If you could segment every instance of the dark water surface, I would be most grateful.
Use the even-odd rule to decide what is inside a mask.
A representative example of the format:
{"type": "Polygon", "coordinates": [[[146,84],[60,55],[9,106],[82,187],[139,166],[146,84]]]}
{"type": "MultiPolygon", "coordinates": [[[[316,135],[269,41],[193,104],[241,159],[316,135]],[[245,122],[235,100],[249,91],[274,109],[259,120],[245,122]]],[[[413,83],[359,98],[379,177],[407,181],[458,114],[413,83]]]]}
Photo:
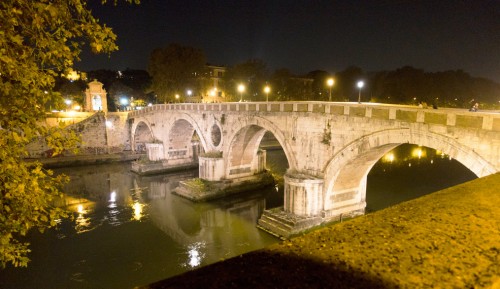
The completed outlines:
{"type": "MultiPolygon", "coordinates": [[[[73,182],[65,188],[72,198],[67,200],[75,216],[74,220],[64,220],[58,227],[43,234],[33,232],[28,238],[32,251],[28,268],[10,268],[0,271],[0,288],[131,288],[173,276],[195,268],[265,247],[279,241],[274,237],[257,229],[255,225],[264,209],[283,205],[283,192],[272,187],[267,190],[249,193],[209,203],[195,203],[172,194],[172,190],[180,180],[196,177],[197,171],[144,177],[131,173],[129,163],[69,168],[57,170],[71,176],[73,182]]],[[[397,156],[390,161],[381,160],[375,165],[368,177],[367,210],[373,211],[475,178],[473,174],[457,162],[430,150],[426,150],[425,157],[410,157],[415,147],[402,146],[393,153],[397,156]]],[[[274,170],[283,174],[288,164],[282,150],[268,150],[268,164],[274,170]]]]}

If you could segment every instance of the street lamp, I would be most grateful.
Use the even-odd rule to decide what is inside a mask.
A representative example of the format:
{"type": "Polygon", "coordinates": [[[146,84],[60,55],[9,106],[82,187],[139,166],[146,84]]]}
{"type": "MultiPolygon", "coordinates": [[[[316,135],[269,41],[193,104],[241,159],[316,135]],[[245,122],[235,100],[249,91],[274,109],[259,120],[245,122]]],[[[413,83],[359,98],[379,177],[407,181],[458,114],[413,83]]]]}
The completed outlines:
{"type": "Polygon", "coordinates": [[[238,90],[240,93],[240,102],[242,102],[242,95],[245,90],[245,86],[243,84],[239,84],[238,86],[238,90]]]}
{"type": "Polygon", "coordinates": [[[179,102],[179,98],[180,98],[179,94],[175,94],[175,98],[177,102],[179,102]]]}
{"type": "Polygon", "coordinates": [[[362,81],[358,81],[357,84],[358,89],[359,88],[358,102],[360,105],[361,101],[361,89],[363,88],[364,84],[364,82],[362,81]]]}
{"type": "Polygon", "coordinates": [[[67,105],[67,109],[68,111],[72,102],[70,99],[65,99],[65,104],[67,105]]]}
{"type": "Polygon", "coordinates": [[[266,93],[266,102],[268,102],[268,98],[270,90],[270,88],[267,84],[264,88],[264,92],[266,93]]]}
{"type": "Polygon", "coordinates": [[[329,100],[331,103],[331,93],[332,87],[334,84],[334,80],[333,78],[329,78],[327,81],[327,85],[329,86],[329,100]]]}

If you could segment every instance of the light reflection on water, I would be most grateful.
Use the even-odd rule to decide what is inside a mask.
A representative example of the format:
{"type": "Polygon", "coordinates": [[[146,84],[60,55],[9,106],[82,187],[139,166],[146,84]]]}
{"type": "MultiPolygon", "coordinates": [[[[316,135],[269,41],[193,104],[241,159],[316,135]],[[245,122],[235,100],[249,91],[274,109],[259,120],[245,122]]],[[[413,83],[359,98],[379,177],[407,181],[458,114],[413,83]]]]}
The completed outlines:
{"type": "Polygon", "coordinates": [[[203,251],[204,250],[206,246],[205,242],[196,242],[187,246],[187,260],[184,266],[190,268],[194,268],[199,267],[202,263],[203,258],[204,260],[205,254],[203,251]]]}
{"type": "MultiPolygon", "coordinates": [[[[208,203],[194,203],[171,193],[180,180],[196,177],[196,171],[162,175],[140,177],[130,172],[128,165],[117,164],[90,167],[80,167],[61,170],[70,175],[73,181],[65,189],[71,197],[64,201],[74,213],[74,219],[61,221],[57,230],[50,230],[45,234],[32,233],[29,240],[32,244],[31,262],[28,269],[7,269],[0,272],[0,288],[131,288],[179,274],[183,272],[264,247],[279,240],[257,229],[255,225],[263,209],[283,205],[283,191],[271,186],[267,191],[249,193],[208,203]]],[[[367,188],[367,210],[376,210],[474,178],[460,164],[439,152],[431,151],[423,148],[412,157],[413,147],[402,146],[375,164],[368,177],[367,188]]],[[[283,173],[288,165],[283,151],[268,151],[268,156],[275,156],[274,160],[268,163],[283,173]]]]}
{"type": "Polygon", "coordinates": [[[195,203],[172,194],[179,181],[195,177],[198,172],[192,171],[173,174],[141,177],[129,172],[129,165],[118,164],[89,167],[78,167],[62,170],[71,177],[72,183],[64,188],[70,196],[64,201],[75,216],[72,220],[62,220],[57,229],[51,230],[42,235],[32,231],[29,239],[33,253],[29,256],[32,260],[27,269],[17,269],[9,268],[0,272],[0,288],[130,288],[152,282],[228,258],[264,247],[278,241],[275,237],[257,229],[255,225],[266,204],[265,197],[269,194],[278,194],[273,187],[263,192],[255,192],[210,203],[195,203]]]}

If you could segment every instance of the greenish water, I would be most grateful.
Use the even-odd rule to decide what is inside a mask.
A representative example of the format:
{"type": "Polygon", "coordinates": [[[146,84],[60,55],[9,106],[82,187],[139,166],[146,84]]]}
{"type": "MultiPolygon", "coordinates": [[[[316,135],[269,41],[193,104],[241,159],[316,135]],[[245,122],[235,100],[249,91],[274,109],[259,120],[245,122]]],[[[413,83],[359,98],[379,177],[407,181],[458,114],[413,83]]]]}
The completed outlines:
{"type": "MultiPolygon", "coordinates": [[[[198,171],[143,177],[130,173],[128,163],[61,169],[57,171],[71,175],[72,181],[65,190],[73,197],[74,205],[70,206],[76,219],[62,221],[58,228],[42,234],[34,232],[27,239],[32,243],[29,268],[10,268],[0,271],[0,288],[131,288],[163,279],[224,259],[262,248],[279,240],[255,227],[257,221],[264,209],[283,205],[283,191],[272,187],[267,190],[248,193],[210,203],[194,203],[170,193],[180,180],[196,177],[198,171]]],[[[368,175],[367,210],[376,210],[475,178],[473,174],[457,162],[428,151],[425,158],[409,158],[414,147],[401,146],[394,153],[399,156],[391,162],[379,161],[368,175]]],[[[288,165],[283,150],[268,150],[268,164],[278,173],[284,173],[288,165]]]]}

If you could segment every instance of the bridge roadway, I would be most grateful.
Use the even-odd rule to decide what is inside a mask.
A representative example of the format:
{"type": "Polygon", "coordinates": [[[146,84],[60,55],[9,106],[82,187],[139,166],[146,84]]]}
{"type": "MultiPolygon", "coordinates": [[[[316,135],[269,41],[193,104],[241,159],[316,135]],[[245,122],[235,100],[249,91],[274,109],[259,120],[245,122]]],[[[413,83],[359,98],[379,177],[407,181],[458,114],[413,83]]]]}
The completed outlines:
{"type": "Polygon", "coordinates": [[[259,151],[259,145],[266,131],[271,132],[281,145],[288,160],[289,168],[285,176],[284,207],[265,211],[259,222],[260,226],[282,236],[287,237],[308,228],[339,219],[364,213],[367,175],[374,164],[386,153],[401,144],[408,143],[429,147],[438,150],[462,163],[480,178],[500,171],[500,113],[472,112],[460,109],[426,109],[410,106],[368,103],[300,102],[244,102],[207,104],[200,103],[162,104],[129,113],[130,142],[134,150],[146,146],[149,159],[159,161],[165,166],[183,166],[198,161],[201,178],[210,181],[244,180],[265,170],[265,151],[259,151]]]}

